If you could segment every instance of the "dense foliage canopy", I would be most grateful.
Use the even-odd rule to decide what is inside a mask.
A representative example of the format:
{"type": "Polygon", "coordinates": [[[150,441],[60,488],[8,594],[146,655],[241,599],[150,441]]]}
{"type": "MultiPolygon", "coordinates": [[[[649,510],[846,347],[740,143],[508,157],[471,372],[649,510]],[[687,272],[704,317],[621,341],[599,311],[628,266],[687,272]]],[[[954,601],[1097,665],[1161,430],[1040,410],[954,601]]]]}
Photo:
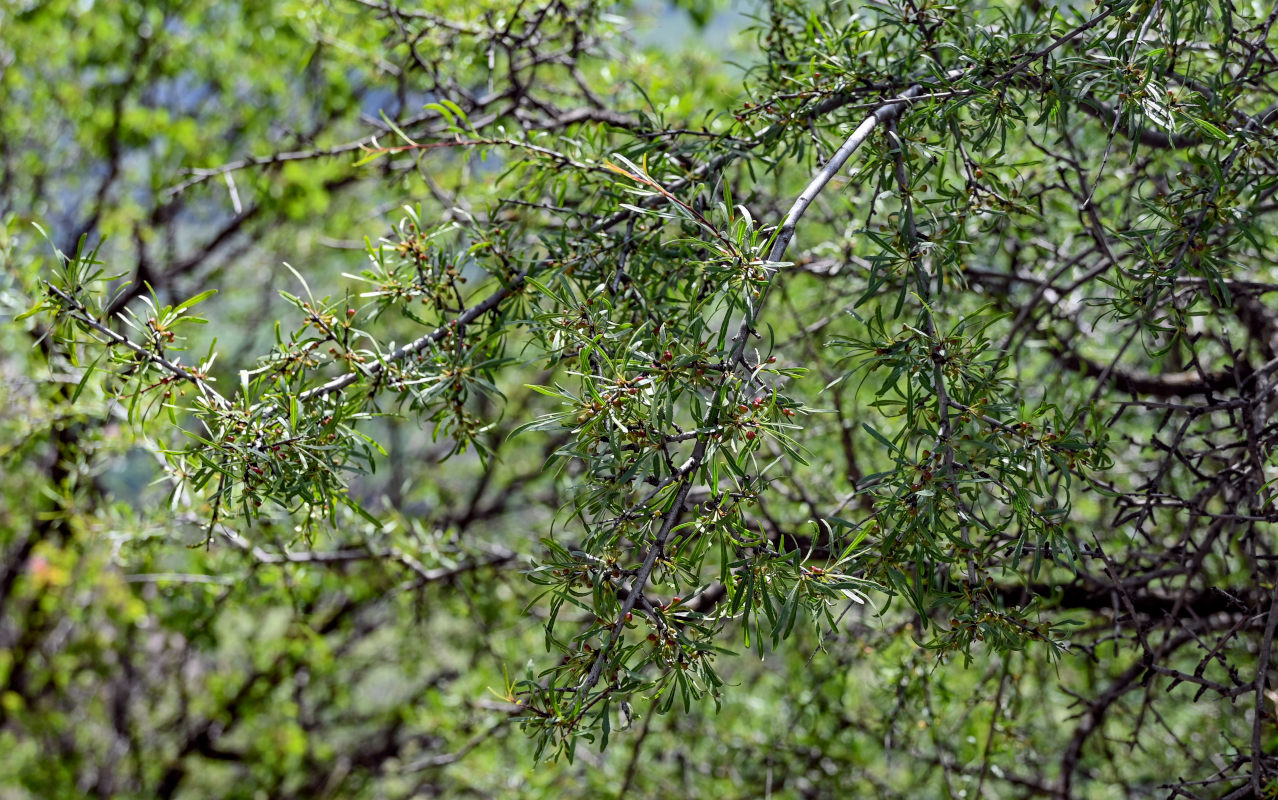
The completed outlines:
{"type": "Polygon", "coordinates": [[[1278,7],[1260,0],[954,0],[601,3],[584,0],[323,0],[148,2],[54,0],[0,8],[0,315],[0,754],[0,797],[784,796],[825,797],[1278,797],[1277,309],[1278,7]]]}

